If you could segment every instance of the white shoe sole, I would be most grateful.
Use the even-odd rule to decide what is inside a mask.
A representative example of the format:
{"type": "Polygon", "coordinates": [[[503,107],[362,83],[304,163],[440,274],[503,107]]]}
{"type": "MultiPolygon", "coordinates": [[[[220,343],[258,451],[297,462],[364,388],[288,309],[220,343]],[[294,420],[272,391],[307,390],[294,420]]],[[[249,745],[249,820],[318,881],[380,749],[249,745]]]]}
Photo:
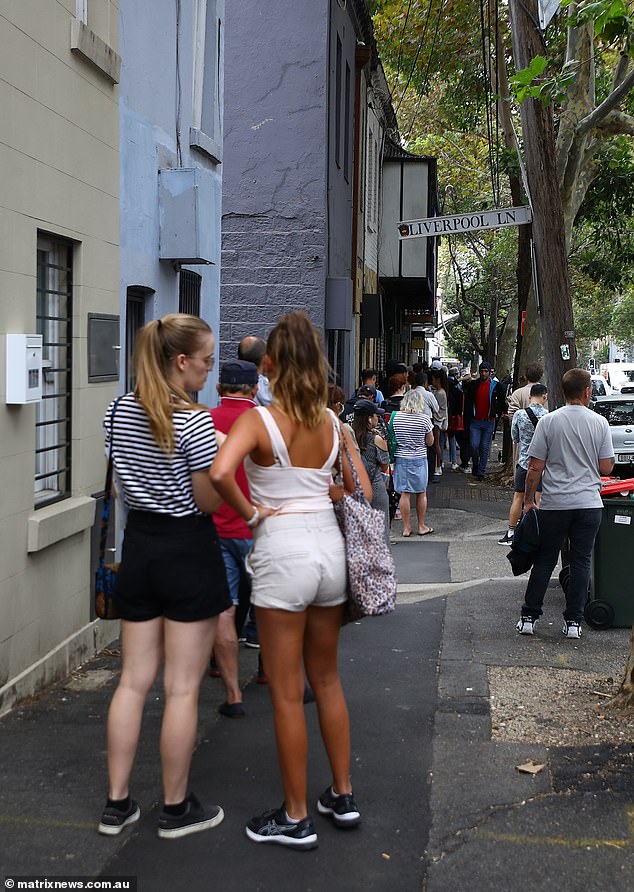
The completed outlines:
{"type": "Polygon", "coordinates": [[[350,812],[344,815],[340,815],[332,809],[325,806],[318,799],[317,804],[318,812],[323,815],[327,815],[332,817],[336,825],[343,827],[350,827],[354,826],[360,822],[361,816],[359,812],[350,812]]]}
{"type": "Polygon", "coordinates": [[[318,838],[316,832],[310,835],[300,839],[295,839],[287,836],[281,835],[264,836],[256,833],[246,826],[245,831],[248,838],[257,843],[267,843],[278,844],[293,848],[310,849],[315,848],[318,843],[318,838]]]}
{"type": "Polygon", "coordinates": [[[98,832],[103,835],[114,836],[119,834],[128,826],[136,822],[140,819],[140,808],[137,807],[137,811],[130,816],[120,825],[115,826],[106,824],[100,822],[98,826],[98,832]]]}
{"type": "Polygon", "coordinates": [[[219,807],[218,814],[210,819],[179,828],[171,829],[165,829],[159,828],[158,832],[158,836],[163,839],[173,839],[180,838],[184,836],[214,828],[220,824],[224,819],[224,813],[223,809],[219,807]]]}

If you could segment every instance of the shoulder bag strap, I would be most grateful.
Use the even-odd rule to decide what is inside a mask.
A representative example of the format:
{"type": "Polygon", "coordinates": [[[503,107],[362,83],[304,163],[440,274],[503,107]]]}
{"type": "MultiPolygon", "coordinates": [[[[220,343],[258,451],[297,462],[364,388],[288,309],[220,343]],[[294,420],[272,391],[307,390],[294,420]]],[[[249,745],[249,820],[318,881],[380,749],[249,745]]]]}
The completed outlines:
{"type": "Polygon", "coordinates": [[[342,446],[348,460],[355,487],[354,492],[357,493],[363,493],[359,477],[351,457],[347,442],[340,421],[339,424],[339,456],[340,472],[345,495],[345,486],[343,478],[343,455],[342,446]]]}
{"type": "Polygon", "coordinates": [[[539,420],[539,419],[530,407],[527,407],[525,410],[527,415],[532,423],[535,429],[539,420]]]}
{"type": "Polygon", "coordinates": [[[119,396],[114,402],[110,419],[110,435],[109,452],[107,469],[104,490],[99,550],[99,561],[104,562],[111,507],[112,497],[113,459],[113,441],[114,419],[116,408],[123,396],[119,396]]]}

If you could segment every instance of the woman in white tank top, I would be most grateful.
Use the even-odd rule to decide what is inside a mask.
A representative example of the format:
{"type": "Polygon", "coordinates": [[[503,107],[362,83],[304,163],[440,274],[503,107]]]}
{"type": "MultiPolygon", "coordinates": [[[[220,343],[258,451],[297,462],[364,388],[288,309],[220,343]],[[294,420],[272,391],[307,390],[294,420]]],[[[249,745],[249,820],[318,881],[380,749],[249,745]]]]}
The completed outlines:
{"type": "MultiPolygon", "coordinates": [[[[333,413],[327,409],[327,367],[317,332],[306,315],[297,311],[282,318],[268,338],[267,353],[273,404],[244,414],[236,421],[209,474],[222,497],[254,530],[254,547],[249,561],[253,571],[252,600],[256,608],[259,639],[273,704],[277,747],[285,798],[281,807],[262,814],[248,822],[245,833],[255,842],[268,842],[307,849],[317,845],[317,834],[307,809],[306,794],[307,737],[303,702],[304,682],[302,662],[315,695],[323,738],[332,771],[331,783],[316,803],[318,811],[332,819],[337,827],[350,827],[360,820],[349,776],[350,744],[348,712],[338,673],[337,650],[347,583],[344,545],[332,505],[332,467],[338,464],[339,426],[333,413]],[[243,460],[253,503],[245,498],[235,481],[235,472],[243,460]]],[[[373,491],[360,458],[346,434],[354,464],[369,500],[373,491]]],[[[350,492],[354,487],[351,472],[344,454],[344,484],[350,492]]]]}

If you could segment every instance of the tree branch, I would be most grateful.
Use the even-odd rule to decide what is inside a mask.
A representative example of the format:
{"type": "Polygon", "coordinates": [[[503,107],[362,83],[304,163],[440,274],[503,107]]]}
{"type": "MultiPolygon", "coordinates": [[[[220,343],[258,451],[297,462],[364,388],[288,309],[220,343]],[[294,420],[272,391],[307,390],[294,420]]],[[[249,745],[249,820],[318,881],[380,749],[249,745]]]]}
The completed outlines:
{"type": "Polygon", "coordinates": [[[599,126],[615,108],[618,104],[629,92],[634,86],[634,67],[623,79],[619,84],[600,105],[578,123],[577,128],[577,133],[582,134],[599,126]]]}
{"type": "Polygon", "coordinates": [[[606,135],[614,135],[625,134],[634,135],[634,116],[617,111],[612,111],[606,117],[603,122],[598,125],[595,129],[606,135]]]}

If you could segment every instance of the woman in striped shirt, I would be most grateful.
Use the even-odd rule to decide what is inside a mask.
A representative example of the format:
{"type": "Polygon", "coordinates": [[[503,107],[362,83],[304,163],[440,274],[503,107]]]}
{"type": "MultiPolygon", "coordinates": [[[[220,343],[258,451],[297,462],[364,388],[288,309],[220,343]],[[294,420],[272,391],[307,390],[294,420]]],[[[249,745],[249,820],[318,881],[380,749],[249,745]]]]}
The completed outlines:
{"type": "Polygon", "coordinates": [[[98,830],[104,835],[116,835],[140,818],[140,807],[129,795],[129,781],[139,738],[145,700],[164,660],[165,701],[160,744],[165,805],[159,815],[158,833],[161,838],[175,838],[216,826],[224,817],[220,806],[203,806],[188,790],[188,776],[197,730],[199,688],[213,643],[219,613],[231,606],[223,562],[211,513],[222,503],[208,477],[217,448],[214,426],[208,410],[194,403],[188,392],[201,390],[213,365],[214,338],[210,327],[200,318],[183,314],[171,314],[147,324],[138,335],[135,349],[136,389],[111,404],[104,419],[107,449],[111,449],[118,488],[126,503],[128,513],[115,598],[121,621],[122,672],[108,714],[108,798],[98,830]]]}
{"type": "Polygon", "coordinates": [[[412,532],[411,521],[411,493],[416,493],[416,510],[418,522],[418,535],[423,536],[432,533],[433,529],[425,524],[427,501],[426,491],[428,478],[427,455],[427,447],[433,445],[434,440],[432,420],[424,414],[425,404],[424,399],[418,388],[407,392],[403,397],[400,410],[393,413],[390,421],[393,428],[397,443],[395,454],[394,489],[402,494],[399,505],[403,524],[403,537],[410,537],[412,532]]]}

